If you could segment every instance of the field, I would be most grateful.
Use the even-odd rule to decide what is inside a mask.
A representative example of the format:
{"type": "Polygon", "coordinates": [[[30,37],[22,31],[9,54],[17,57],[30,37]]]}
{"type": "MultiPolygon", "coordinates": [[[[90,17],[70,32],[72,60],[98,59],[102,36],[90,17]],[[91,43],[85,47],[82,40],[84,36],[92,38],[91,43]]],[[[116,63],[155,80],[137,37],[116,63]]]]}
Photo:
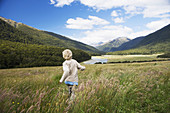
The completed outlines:
{"type": "Polygon", "coordinates": [[[65,112],[72,113],[134,113],[166,113],[170,112],[170,70],[170,61],[164,61],[162,62],[129,63],[119,64],[103,64],[85,65],[87,70],[83,71],[79,71],[79,86],[75,88],[76,93],[76,97],[73,102],[68,99],[68,94],[67,87],[64,83],[59,85],[58,81],[62,75],[62,66],[52,67],[45,67],[27,68],[5,69],[0,69],[0,113],[27,113],[31,112],[36,113],[61,113],[65,112]]]}
{"type": "Polygon", "coordinates": [[[159,54],[154,54],[152,55],[110,55],[96,56],[93,57],[103,59],[108,59],[108,63],[126,63],[141,62],[145,62],[160,61],[166,61],[170,59],[168,58],[157,58],[158,55],[161,55],[159,54]]]}

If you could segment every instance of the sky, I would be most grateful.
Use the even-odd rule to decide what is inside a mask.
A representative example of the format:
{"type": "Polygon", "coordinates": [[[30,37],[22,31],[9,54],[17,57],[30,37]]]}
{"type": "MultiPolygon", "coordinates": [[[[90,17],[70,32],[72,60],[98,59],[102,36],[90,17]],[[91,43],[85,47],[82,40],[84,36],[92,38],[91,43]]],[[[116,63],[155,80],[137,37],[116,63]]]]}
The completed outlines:
{"type": "Polygon", "coordinates": [[[0,0],[0,16],[5,17],[3,18],[11,19],[17,22],[20,22],[38,29],[52,32],[69,37],[70,38],[93,46],[100,42],[106,42],[110,41],[119,37],[127,37],[131,39],[142,36],[145,36],[156,31],[169,24],[170,24],[170,0],[0,0]]]}

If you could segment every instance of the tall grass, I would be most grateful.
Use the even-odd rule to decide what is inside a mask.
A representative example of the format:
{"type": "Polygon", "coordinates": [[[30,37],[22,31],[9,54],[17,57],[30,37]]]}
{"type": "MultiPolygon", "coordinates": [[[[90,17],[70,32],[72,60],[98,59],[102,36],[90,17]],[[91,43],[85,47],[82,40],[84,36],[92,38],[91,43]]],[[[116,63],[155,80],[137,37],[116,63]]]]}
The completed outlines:
{"type": "Polygon", "coordinates": [[[93,113],[95,112],[100,113],[122,112],[123,113],[128,112],[130,113],[143,112],[153,113],[157,112],[166,113],[170,111],[169,107],[170,105],[169,99],[170,93],[169,94],[170,88],[170,62],[166,62],[148,63],[124,64],[114,64],[92,65],[86,65],[86,71],[79,71],[79,86],[75,88],[76,96],[73,102],[68,99],[69,95],[65,84],[59,84],[58,82],[62,74],[62,67],[50,67],[32,68],[14,69],[10,69],[0,70],[0,112],[5,113],[11,112],[30,113],[28,112],[45,113],[67,112],[70,113],[84,113],[88,112],[93,113]]]}
{"type": "Polygon", "coordinates": [[[166,61],[170,60],[169,58],[157,58],[158,55],[161,55],[159,54],[154,54],[152,55],[108,55],[98,56],[94,56],[94,58],[108,59],[108,62],[106,63],[126,63],[141,62],[145,62],[160,61],[166,61]]]}

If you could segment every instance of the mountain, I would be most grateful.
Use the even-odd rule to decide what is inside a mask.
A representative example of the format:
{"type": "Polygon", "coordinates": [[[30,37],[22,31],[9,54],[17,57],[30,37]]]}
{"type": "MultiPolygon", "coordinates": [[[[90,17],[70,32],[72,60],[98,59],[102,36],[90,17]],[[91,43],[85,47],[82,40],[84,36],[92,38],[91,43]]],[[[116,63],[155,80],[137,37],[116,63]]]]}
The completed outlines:
{"type": "Polygon", "coordinates": [[[118,52],[108,53],[109,54],[146,54],[161,53],[165,53],[170,51],[170,24],[166,26],[161,29],[154,32],[148,35],[143,37],[139,37],[132,40],[123,44],[115,50],[118,52]],[[121,51],[124,50],[126,51],[121,51]]]}
{"type": "Polygon", "coordinates": [[[24,24],[23,23],[14,21],[15,20],[7,19],[5,18],[0,16],[0,19],[4,21],[14,27],[17,28],[20,26],[24,25],[33,29],[39,30],[37,29],[32,27],[24,24]]]}
{"type": "Polygon", "coordinates": [[[98,49],[101,51],[108,52],[110,52],[122,45],[123,43],[128,42],[132,39],[130,39],[125,37],[121,37],[117,38],[111,41],[96,47],[98,49]]]}
{"type": "Polygon", "coordinates": [[[73,47],[74,48],[80,49],[88,52],[92,52],[96,54],[102,53],[102,52],[93,47],[88,45],[81,42],[80,42],[73,40],[61,35],[53,33],[54,32],[42,31],[45,33],[50,35],[63,41],[64,42],[64,46],[67,46],[67,48],[73,47]]]}
{"type": "MultiPolygon", "coordinates": [[[[133,47],[133,48],[137,48],[141,47],[145,48],[151,46],[149,47],[154,46],[155,46],[159,44],[165,45],[163,44],[169,44],[170,42],[170,24],[157,31],[148,35],[141,41],[139,41],[141,42],[133,47]]],[[[170,46],[170,45],[168,45],[166,46],[170,46]]]]}
{"type": "Polygon", "coordinates": [[[42,45],[42,43],[38,41],[38,40],[27,34],[26,34],[23,32],[12,26],[6,22],[0,19],[0,39],[4,40],[8,40],[14,42],[19,42],[27,44],[37,44],[42,45]]]}
{"type": "Polygon", "coordinates": [[[144,36],[142,37],[138,37],[129,41],[124,43],[120,46],[117,48],[111,50],[112,52],[115,51],[119,51],[131,49],[139,44],[145,37],[144,36]]]}
{"type": "MultiPolygon", "coordinates": [[[[16,30],[20,30],[16,32],[23,31],[21,32],[25,34],[23,35],[28,35],[26,36],[32,39],[30,40],[35,40],[33,41],[39,44],[50,46],[52,46],[68,48],[80,49],[87,52],[91,54],[101,54],[102,52],[93,47],[83,43],[73,40],[61,35],[46,31],[39,30],[30,26],[26,25],[22,23],[18,23],[12,20],[3,18],[4,17],[0,17],[1,21],[3,20],[4,21],[14,27],[18,29],[16,30]]],[[[16,40],[20,42],[22,40],[18,40],[18,39],[16,40]]]]}
{"type": "Polygon", "coordinates": [[[67,46],[64,47],[64,43],[66,45],[70,43],[77,44],[77,48],[72,46],[68,48],[71,49],[73,53],[73,58],[80,62],[87,60],[88,60],[92,57],[88,53],[94,54],[99,54],[94,52],[96,50],[91,50],[91,47],[82,43],[77,42],[75,41],[62,36],[59,38],[57,38],[43,31],[32,28],[21,23],[17,23],[11,20],[5,21],[4,21],[0,19],[0,68],[10,68],[25,67],[54,66],[62,65],[62,63],[64,60],[62,57],[62,51],[67,48],[69,47],[67,46]],[[84,50],[76,49],[79,48],[86,49],[89,53],[85,52],[84,50]],[[20,30],[19,28],[23,28],[23,27],[28,30],[24,32],[24,29],[20,30]],[[49,42],[53,41],[57,43],[57,44],[53,43],[49,42]],[[68,41],[69,42],[65,42],[64,39],[68,41]],[[62,38],[63,37],[63,40],[59,39],[62,38]],[[41,36],[43,37],[41,39],[40,35],[41,36]],[[45,41],[42,39],[46,39],[45,41]],[[38,36],[33,36],[36,35],[38,36]]]}

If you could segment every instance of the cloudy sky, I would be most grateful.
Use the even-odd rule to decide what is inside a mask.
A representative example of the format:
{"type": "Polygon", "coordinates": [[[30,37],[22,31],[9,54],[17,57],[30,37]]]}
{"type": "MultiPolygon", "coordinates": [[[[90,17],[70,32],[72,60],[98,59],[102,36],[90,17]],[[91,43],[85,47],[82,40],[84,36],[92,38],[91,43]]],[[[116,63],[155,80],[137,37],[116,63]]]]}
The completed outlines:
{"type": "Polygon", "coordinates": [[[39,29],[54,32],[85,43],[92,45],[99,42],[106,42],[114,39],[120,37],[127,37],[132,39],[140,36],[144,36],[157,30],[169,24],[170,24],[170,0],[0,0],[0,16],[20,22],[39,29]]]}

